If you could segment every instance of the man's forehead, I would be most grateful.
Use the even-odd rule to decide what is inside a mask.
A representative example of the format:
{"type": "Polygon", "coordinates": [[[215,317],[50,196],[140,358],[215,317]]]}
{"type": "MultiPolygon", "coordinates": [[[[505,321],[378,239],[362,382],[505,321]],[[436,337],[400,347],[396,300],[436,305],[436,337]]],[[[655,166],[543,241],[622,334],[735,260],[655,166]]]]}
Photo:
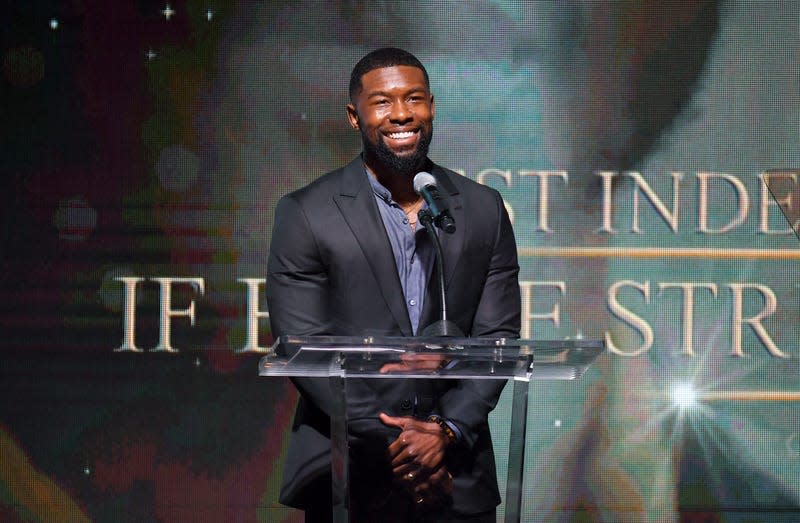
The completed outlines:
{"type": "Polygon", "coordinates": [[[423,71],[417,67],[406,65],[397,65],[373,69],[362,76],[361,81],[362,92],[392,88],[409,87],[421,87],[427,90],[428,88],[423,71]]]}

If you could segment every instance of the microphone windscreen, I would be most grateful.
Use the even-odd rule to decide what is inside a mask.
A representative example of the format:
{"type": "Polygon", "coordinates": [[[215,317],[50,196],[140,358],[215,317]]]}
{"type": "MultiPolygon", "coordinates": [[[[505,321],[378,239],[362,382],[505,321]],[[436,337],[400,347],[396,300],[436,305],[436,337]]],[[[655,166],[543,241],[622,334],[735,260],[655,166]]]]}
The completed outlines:
{"type": "Polygon", "coordinates": [[[435,178],[432,174],[423,171],[416,174],[413,180],[413,186],[416,193],[420,194],[423,188],[427,186],[438,186],[435,178]]]}

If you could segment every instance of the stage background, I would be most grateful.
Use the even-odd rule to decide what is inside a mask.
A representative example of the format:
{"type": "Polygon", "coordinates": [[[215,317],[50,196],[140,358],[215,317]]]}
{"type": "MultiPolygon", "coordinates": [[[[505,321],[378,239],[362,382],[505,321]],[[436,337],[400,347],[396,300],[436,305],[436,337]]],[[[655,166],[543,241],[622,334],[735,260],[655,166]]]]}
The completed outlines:
{"type": "MultiPolygon", "coordinates": [[[[0,521],[298,521],[299,514],[277,504],[281,464],[296,395],[288,381],[256,378],[258,355],[237,353],[247,345],[248,289],[242,278],[264,278],[274,205],[281,195],[348,161],[360,151],[360,137],[347,126],[344,109],[349,71],[362,54],[385,44],[405,47],[427,64],[437,107],[431,158],[500,191],[512,213],[522,268],[524,335],[539,339],[574,337],[607,338],[610,349],[581,381],[532,383],[524,521],[796,521],[800,515],[800,385],[797,269],[799,244],[763,186],[766,171],[794,183],[800,161],[800,4],[791,1],[459,2],[198,2],[8,2],[2,9],[2,199],[0,318],[0,521]],[[173,282],[172,308],[195,306],[194,326],[185,317],[171,320],[172,354],[151,352],[159,342],[160,277],[201,279],[201,285],[173,282]],[[131,318],[125,315],[126,279],[137,278],[131,318]],[[145,352],[114,352],[128,340],[145,352]]],[[[499,448],[507,444],[506,397],[491,420],[499,448]]],[[[259,345],[271,344],[267,319],[257,320],[259,345]]],[[[266,308],[261,285],[256,306],[266,308]]]]}

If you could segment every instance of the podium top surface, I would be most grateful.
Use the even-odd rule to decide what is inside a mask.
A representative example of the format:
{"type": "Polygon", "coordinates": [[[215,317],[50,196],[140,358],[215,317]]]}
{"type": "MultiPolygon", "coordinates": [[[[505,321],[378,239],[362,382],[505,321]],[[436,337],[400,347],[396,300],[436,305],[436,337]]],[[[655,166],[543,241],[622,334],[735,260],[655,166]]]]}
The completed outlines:
{"type": "Polygon", "coordinates": [[[554,340],[535,340],[500,338],[389,337],[367,336],[281,336],[273,345],[270,353],[261,359],[259,369],[260,376],[393,378],[478,379],[575,379],[580,377],[604,349],[604,341],[584,339],[554,340]]]}

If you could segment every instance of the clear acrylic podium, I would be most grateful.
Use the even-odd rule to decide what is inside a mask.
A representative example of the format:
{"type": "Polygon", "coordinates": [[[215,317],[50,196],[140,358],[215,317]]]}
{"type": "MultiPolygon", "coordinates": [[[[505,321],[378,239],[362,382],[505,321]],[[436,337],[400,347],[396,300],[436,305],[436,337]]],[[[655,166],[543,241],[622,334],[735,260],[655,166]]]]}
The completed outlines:
{"type": "Polygon", "coordinates": [[[580,339],[557,341],[542,341],[496,338],[388,337],[284,336],[276,340],[269,353],[260,360],[259,369],[260,376],[311,377],[329,378],[335,405],[340,409],[331,416],[331,454],[333,509],[334,522],[341,523],[349,521],[348,456],[345,379],[350,378],[412,379],[479,379],[514,380],[513,390],[507,478],[505,522],[517,522],[520,517],[528,402],[529,380],[570,380],[579,378],[604,349],[603,341],[580,339]]]}
{"type": "Polygon", "coordinates": [[[797,238],[800,239],[800,199],[800,169],[796,168],[792,169],[769,169],[762,173],[763,179],[773,201],[777,204],[790,228],[793,230],[797,238]]]}

